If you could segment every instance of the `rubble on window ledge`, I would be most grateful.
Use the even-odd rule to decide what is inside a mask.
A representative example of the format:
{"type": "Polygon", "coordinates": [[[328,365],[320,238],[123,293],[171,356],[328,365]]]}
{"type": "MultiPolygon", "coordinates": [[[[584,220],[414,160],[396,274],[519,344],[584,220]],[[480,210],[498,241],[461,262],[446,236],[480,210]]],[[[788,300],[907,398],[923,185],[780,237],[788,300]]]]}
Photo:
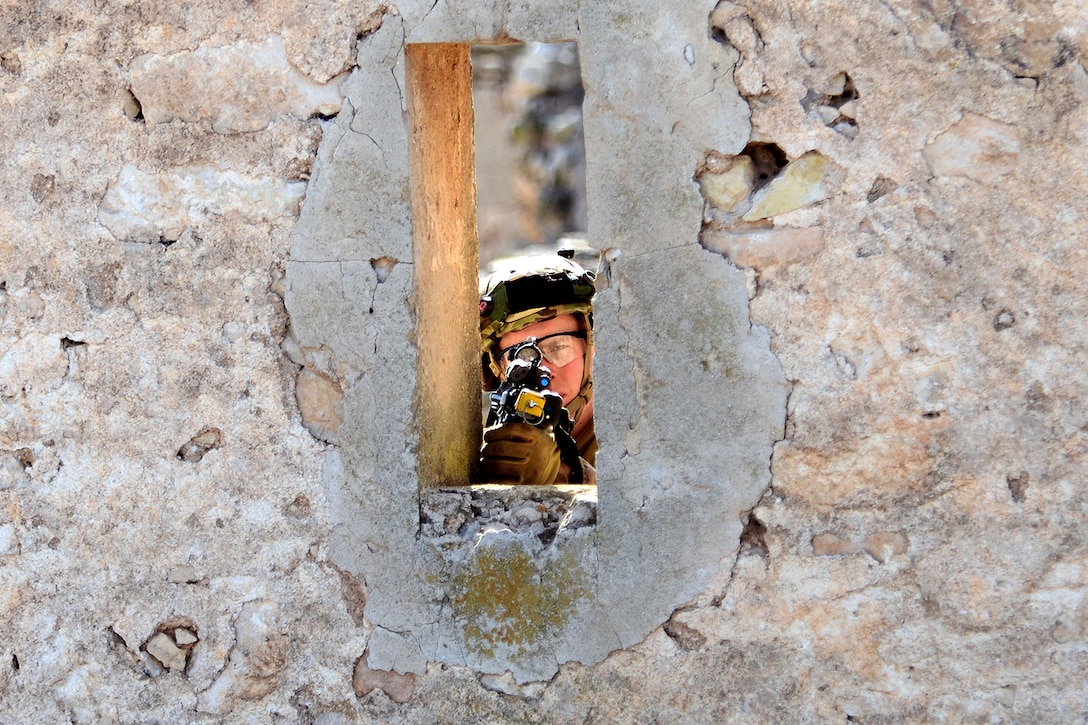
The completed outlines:
{"type": "Polygon", "coordinates": [[[456,488],[436,488],[420,491],[420,536],[441,548],[476,542],[485,531],[506,530],[518,534],[528,534],[537,538],[544,547],[551,545],[556,539],[588,533],[596,525],[597,491],[595,486],[580,485],[532,486],[514,486],[494,484],[483,484],[456,488]]]}

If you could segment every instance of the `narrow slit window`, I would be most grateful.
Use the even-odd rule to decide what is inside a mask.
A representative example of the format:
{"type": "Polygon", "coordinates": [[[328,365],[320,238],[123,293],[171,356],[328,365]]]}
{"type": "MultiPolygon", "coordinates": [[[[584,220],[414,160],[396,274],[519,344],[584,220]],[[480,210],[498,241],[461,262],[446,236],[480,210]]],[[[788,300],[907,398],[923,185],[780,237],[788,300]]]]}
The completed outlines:
{"type": "Polygon", "coordinates": [[[481,269],[481,324],[486,342],[483,356],[485,389],[498,392],[484,397],[487,430],[479,482],[583,483],[593,475],[582,470],[578,458],[596,456],[592,422],[592,275],[597,269],[596,253],[587,244],[586,164],[582,112],[584,91],[576,42],[473,46],[472,50],[476,148],[477,223],[481,269]],[[527,467],[497,465],[489,454],[488,442],[500,433],[492,429],[504,419],[552,428],[561,452],[559,472],[551,482],[551,469],[516,442],[501,450],[514,458],[528,456],[527,467]],[[506,374],[509,369],[527,378],[517,386],[506,374]],[[527,350],[517,346],[527,341],[532,343],[527,350]],[[487,330],[501,324],[490,336],[487,330]]]}
{"type": "MultiPolygon", "coordinates": [[[[479,513],[496,509],[507,526],[521,522],[553,538],[564,520],[573,527],[595,524],[595,493],[584,489],[594,478],[582,455],[592,461],[596,448],[592,422],[592,276],[598,268],[598,253],[588,245],[581,72],[575,42],[463,46],[408,46],[414,223],[420,287],[431,287],[431,270],[438,266],[446,278],[460,280],[467,259],[474,261],[472,357],[477,381],[476,406],[480,423],[492,430],[497,426],[492,394],[504,376],[516,344],[524,341],[517,330],[498,330],[492,355],[501,372],[489,375],[487,356],[481,356],[481,317],[475,317],[487,277],[513,263],[532,266],[539,260],[557,260],[586,275],[569,274],[567,298],[540,298],[540,306],[554,308],[526,322],[546,321],[546,330],[530,327],[527,340],[543,356],[533,374],[549,383],[544,406],[559,404],[566,432],[554,432],[548,419],[542,426],[562,450],[555,478],[545,469],[544,480],[526,479],[516,485],[489,465],[486,445],[483,463],[478,459],[482,437],[478,426],[468,446],[463,431],[442,430],[444,423],[426,422],[422,416],[437,415],[446,421],[462,419],[463,399],[443,401],[437,385],[449,385],[433,367],[437,363],[452,373],[465,359],[429,359],[431,345],[449,346],[455,336],[465,339],[461,323],[419,331],[421,436],[421,527],[428,536],[467,535],[484,523],[479,513]],[[472,160],[471,194],[453,195],[448,187],[465,179],[465,160],[472,160]],[[471,106],[465,108],[463,66],[466,53],[471,69],[471,106]],[[435,147],[444,138],[456,148],[442,160],[435,147]],[[423,94],[442,93],[445,114],[423,94]],[[472,132],[464,149],[466,129],[459,125],[466,116],[473,119],[472,132]],[[475,208],[471,225],[463,213],[470,196],[475,208]],[[444,133],[432,135],[422,125],[437,123],[444,133]],[[452,213],[452,223],[432,217],[452,213]],[[464,451],[471,449],[475,459],[465,462],[464,451]],[[443,84],[436,79],[441,74],[453,75],[443,84]]],[[[417,292],[417,311],[446,310],[461,299],[449,289],[417,292]]]]}

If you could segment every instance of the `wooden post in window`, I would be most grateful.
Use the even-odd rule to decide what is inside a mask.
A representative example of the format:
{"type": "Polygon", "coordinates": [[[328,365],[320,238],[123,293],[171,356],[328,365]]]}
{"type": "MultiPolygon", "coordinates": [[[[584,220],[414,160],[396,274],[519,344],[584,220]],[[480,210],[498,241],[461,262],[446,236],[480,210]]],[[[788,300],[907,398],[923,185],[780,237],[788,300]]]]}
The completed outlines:
{"type": "Polygon", "coordinates": [[[481,433],[481,408],[478,299],[478,251],[476,223],[474,132],[470,46],[458,44],[410,44],[406,46],[406,77],[409,124],[409,163],[412,197],[415,286],[414,299],[416,345],[418,350],[416,417],[420,425],[418,458],[420,486],[465,485],[474,478],[481,433]]]}

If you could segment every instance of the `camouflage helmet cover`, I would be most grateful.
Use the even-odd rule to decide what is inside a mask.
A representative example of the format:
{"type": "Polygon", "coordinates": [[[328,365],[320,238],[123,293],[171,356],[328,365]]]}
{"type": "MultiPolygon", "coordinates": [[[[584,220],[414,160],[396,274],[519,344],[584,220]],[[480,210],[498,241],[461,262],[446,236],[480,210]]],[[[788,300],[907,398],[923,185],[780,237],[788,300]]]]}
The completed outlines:
{"type": "Polygon", "coordinates": [[[595,275],[566,257],[555,255],[538,255],[513,259],[491,274],[482,286],[480,305],[481,351],[485,383],[493,383],[501,371],[495,356],[499,340],[508,333],[517,331],[533,323],[567,314],[581,315],[585,322],[587,335],[591,335],[591,316],[595,275]]]}

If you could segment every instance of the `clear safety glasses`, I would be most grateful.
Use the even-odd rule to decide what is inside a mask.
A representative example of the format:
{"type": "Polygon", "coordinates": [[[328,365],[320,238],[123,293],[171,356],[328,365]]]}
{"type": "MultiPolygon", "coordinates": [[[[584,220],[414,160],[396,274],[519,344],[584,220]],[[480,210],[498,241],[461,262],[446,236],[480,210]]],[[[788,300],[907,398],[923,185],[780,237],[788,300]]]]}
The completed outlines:
{"type": "MultiPolygon", "coordinates": [[[[564,367],[580,356],[584,355],[586,347],[586,331],[572,331],[555,333],[543,336],[534,341],[546,361],[557,368],[564,367]]],[[[508,367],[512,361],[511,354],[523,342],[518,344],[505,348],[498,353],[499,364],[504,368],[508,367]]],[[[529,337],[525,342],[533,340],[529,337]]]]}

